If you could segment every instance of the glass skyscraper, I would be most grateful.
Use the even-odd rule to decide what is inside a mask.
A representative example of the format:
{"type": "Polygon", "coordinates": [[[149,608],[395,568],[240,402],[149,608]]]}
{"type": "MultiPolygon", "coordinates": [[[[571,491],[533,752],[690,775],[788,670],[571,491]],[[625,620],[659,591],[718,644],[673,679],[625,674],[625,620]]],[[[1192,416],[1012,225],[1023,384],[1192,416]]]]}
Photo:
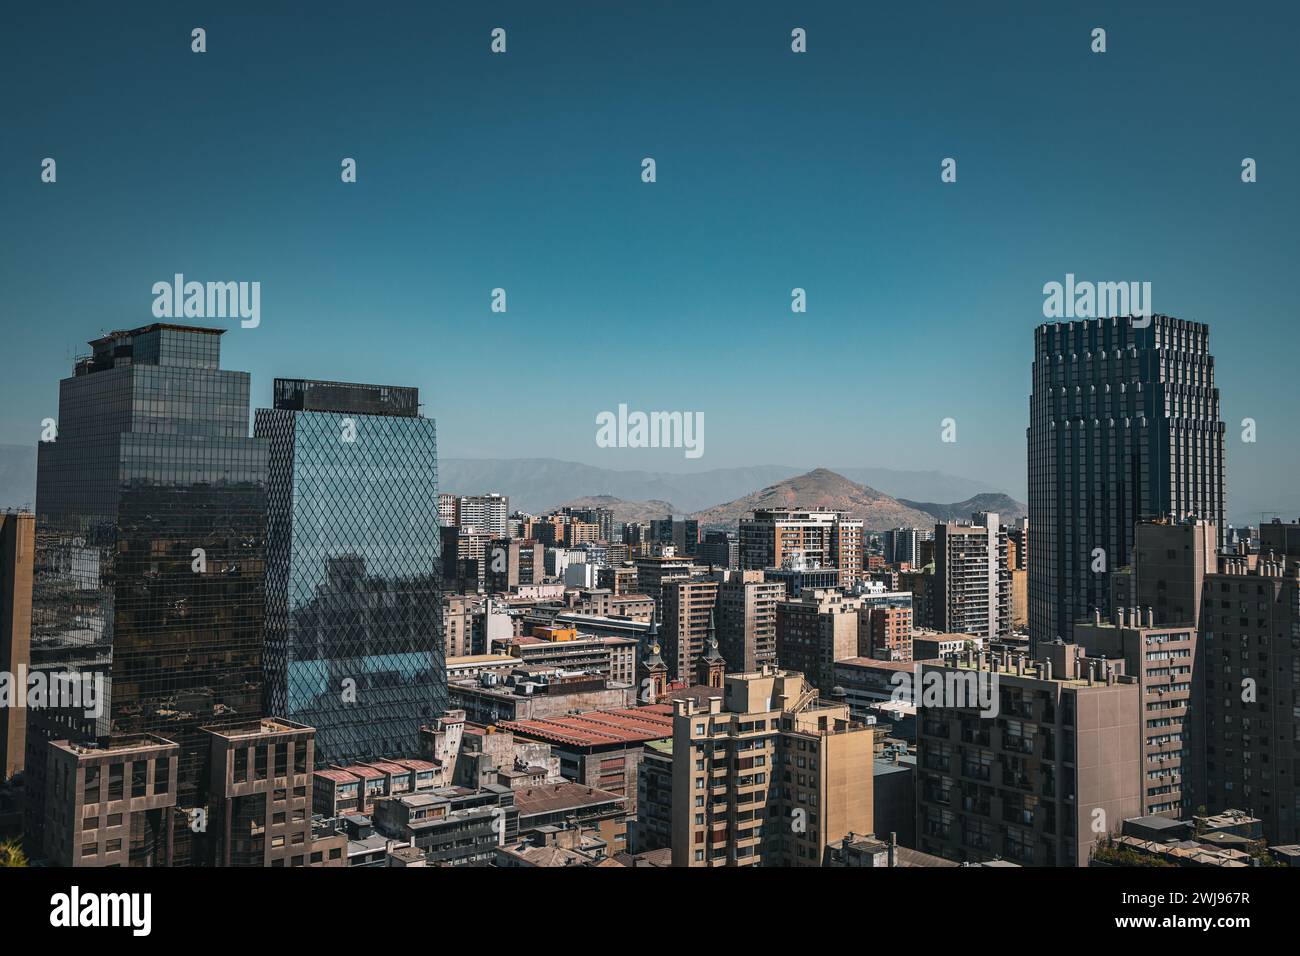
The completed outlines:
{"type": "Polygon", "coordinates": [[[1073,622],[1090,617],[1093,608],[1110,617],[1110,573],[1129,563],[1139,520],[1193,516],[1216,523],[1221,546],[1225,504],[1224,433],[1207,325],[1156,314],[1145,328],[1124,317],[1043,324],[1036,329],[1028,439],[1029,519],[1029,617],[1031,642],[1070,639],[1073,622]]]}
{"type": "MultiPolygon", "coordinates": [[[[198,727],[238,723],[261,715],[266,493],[266,443],[248,436],[249,374],[219,368],[221,330],[157,323],[129,331],[116,331],[91,342],[92,354],[76,360],[73,376],[61,381],[56,437],[38,448],[37,529],[31,658],[34,669],[101,673],[108,697],[98,718],[81,711],[37,710],[28,715],[28,835],[39,825],[44,804],[46,743],[51,740],[108,741],[139,733],[153,733],[181,745],[176,806],[183,811],[198,804],[207,744],[198,727]]],[[[186,812],[174,821],[177,863],[194,858],[186,812]]]]}
{"type": "Polygon", "coordinates": [[[448,705],[441,614],[441,540],[439,528],[435,421],[420,416],[417,389],[297,380],[276,379],[273,408],[256,410],[254,434],[269,445],[266,690],[268,711],[316,728],[316,760],[320,765],[416,753],[421,725],[444,713],[448,705]]]}

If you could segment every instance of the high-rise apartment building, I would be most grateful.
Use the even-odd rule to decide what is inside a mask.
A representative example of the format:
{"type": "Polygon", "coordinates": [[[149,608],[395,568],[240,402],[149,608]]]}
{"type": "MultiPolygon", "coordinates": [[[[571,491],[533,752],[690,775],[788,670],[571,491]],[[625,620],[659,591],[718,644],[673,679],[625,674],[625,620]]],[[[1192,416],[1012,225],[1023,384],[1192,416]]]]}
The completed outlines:
{"type": "Polygon", "coordinates": [[[1136,523],[1166,516],[1179,520],[1190,515],[1224,528],[1224,436],[1207,325],[1159,315],[1140,320],[1117,317],[1040,325],[1036,330],[1028,446],[1029,506],[1029,611],[1031,640],[1041,642],[1067,637],[1073,622],[1086,619],[1095,607],[1107,618],[1112,608],[1109,572],[1130,563],[1136,523]]]}
{"type": "Polygon", "coordinates": [[[933,623],[936,630],[965,633],[984,638],[993,638],[1009,633],[1011,626],[1011,580],[1007,570],[1007,538],[996,513],[977,513],[972,524],[938,524],[935,529],[935,553],[933,623]]]}
{"type": "Polygon", "coordinates": [[[1141,812],[1141,701],[1137,679],[1123,674],[1122,663],[1087,658],[1077,644],[1040,644],[1038,661],[1026,664],[1024,656],[970,651],[950,657],[940,665],[918,663],[918,850],[954,860],[976,862],[999,858],[1030,866],[1086,866],[1095,843],[1141,812]]]}
{"type": "Polygon", "coordinates": [[[673,865],[693,867],[746,866],[821,866],[831,844],[849,833],[873,832],[873,729],[852,722],[847,704],[824,704],[802,675],[765,666],[757,672],[727,675],[719,694],[698,702],[695,698],[674,699],[671,800],[673,865]]]}
{"type": "Polygon", "coordinates": [[[810,683],[829,696],[835,684],[835,662],[858,656],[858,620],[862,600],[836,591],[805,591],[800,597],[788,599],[777,603],[776,624],[777,658],[780,666],[804,674],[810,683]]]}
{"type": "Polygon", "coordinates": [[[737,537],[733,532],[723,531],[710,531],[705,533],[704,540],[698,547],[698,559],[700,564],[723,568],[739,568],[739,545],[737,537]]]}
{"type": "Polygon", "coordinates": [[[418,745],[420,727],[448,709],[442,626],[440,533],[437,518],[437,467],[435,422],[419,415],[417,389],[275,379],[275,408],[256,410],[255,434],[269,446],[270,478],[266,589],[267,623],[267,712],[316,728],[315,751],[321,763],[340,763],[413,753],[418,745]]]}
{"type": "Polygon", "coordinates": [[[688,683],[694,680],[700,660],[708,650],[710,640],[714,635],[714,612],[720,586],[718,580],[677,580],[663,585],[662,642],[663,656],[674,679],[688,683]]]}
{"type": "Polygon", "coordinates": [[[509,513],[509,497],[492,493],[484,495],[460,496],[457,501],[457,522],[459,527],[494,537],[507,537],[509,533],[508,517],[509,513]]]}
{"type": "Polygon", "coordinates": [[[1198,653],[1198,635],[1194,625],[1156,626],[1151,608],[1117,608],[1111,622],[1101,621],[1099,612],[1091,623],[1077,623],[1073,630],[1074,641],[1092,658],[1124,661],[1124,672],[1138,680],[1141,711],[1141,775],[1142,814],[1188,819],[1197,809],[1202,790],[1200,753],[1203,736],[1204,699],[1203,670],[1198,653]]]}
{"type": "Polygon", "coordinates": [[[882,543],[883,547],[882,556],[885,564],[896,565],[905,563],[914,568],[921,565],[921,543],[933,537],[933,532],[927,529],[905,528],[901,527],[884,532],[882,543]]]}
{"type": "Polygon", "coordinates": [[[178,778],[170,797],[176,808],[173,859],[182,865],[201,853],[187,813],[198,805],[207,740],[200,727],[235,724],[261,715],[267,463],[265,441],[248,437],[249,374],[220,368],[220,330],[160,323],[93,339],[91,355],[77,360],[72,377],[61,380],[57,439],[39,445],[31,666],[105,678],[103,709],[97,716],[78,710],[29,710],[26,765],[29,838],[34,836],[45,813],[48,743],[66,739],[70,746],[153,735],[178,745],[178,778]]]}
{"type": "Polygon", "coordinates": [[[698,521],[694,519],[670,516],[663,519],[652,519],[649,524],[649,537],[652,542],[663,545],[673,545],[678,555],[689,556],[696,555],[700,542],[700,530],[698,521]]]}
{"type": "Polygon", "coordinates": [[[764,571],[725,570],[714,572],[718,582],[716,624],[719,647],[730,672],[750,672],[758,670],[765,664],[774,664],[777,658],[776,617],[778,603],[785,599],[785,585],[780,582],[766,581],[764,571]]]}
{"type": "Polygon", "coordinates": [[[783,509],[757,509],[751,518],[741,518],[739,526],[739,565],[745,569],[762,569],[783,566],[788,558],[800,557],[811,566],[834,567],[840,572],[840,586],[849,587],[861,578],[864,566],[863,537],[863,522],[842,512],[783,509]]]}
{"type": "Polygon", "coordinates": [[[1300,581],[1296,554],[1273,554],[1220,557],[1218,570],[1204,577],[1200,623],[1200,652],[1205,672],[1205,734],[1206,788],[1203,802],[1212,813],[1230,809],[1243,809],[1261,820],[1269,844],[1300,844],[1300,793],[1296,770],[1300,765],[1300,718],[1296,702],[1300,701],[1300,581]]]}
{"type": "MultiPolygon", "coordinates": [[[[0,512],[0,673],[8,674],[13,694],[26,694],[26,674],[30,664],[30,650],[35,534],[35,518],[31,512],[0,512]]],[[[15,706],[12,700],[9,706],[0,706],[0,783],[23,770],[27,723],[25,706],[15,706]]]]}

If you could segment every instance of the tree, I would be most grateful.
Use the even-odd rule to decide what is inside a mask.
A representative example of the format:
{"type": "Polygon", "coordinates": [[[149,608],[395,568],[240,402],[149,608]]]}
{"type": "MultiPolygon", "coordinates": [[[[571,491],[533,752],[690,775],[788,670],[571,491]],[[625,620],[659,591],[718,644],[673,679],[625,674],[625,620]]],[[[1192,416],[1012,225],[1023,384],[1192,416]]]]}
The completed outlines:
{"type": "Polygon", "coordinates": [[[19,843],[16,839],[0,843],[0,867],[26,867],[29,863],[19,843]]]}

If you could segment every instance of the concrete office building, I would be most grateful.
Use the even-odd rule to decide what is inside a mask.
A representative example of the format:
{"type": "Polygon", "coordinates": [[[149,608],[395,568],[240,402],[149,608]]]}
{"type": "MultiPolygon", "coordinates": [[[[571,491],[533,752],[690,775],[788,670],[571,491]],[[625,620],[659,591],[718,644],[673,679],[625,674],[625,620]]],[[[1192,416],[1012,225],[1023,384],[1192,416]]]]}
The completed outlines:
{"type": "Polygon", "coordinates": [[[958,861],[979,862],[999,857],[1023,866],[1086,866],[1096,841],[1118,830],[1123,820],[1141,812],[1142,796],[1140,783],[1142,716],[1138,679],[1123,674],[1123,662],[1090,658],[1075,644],[1040,644],[1038,661],[1026,664],[1024,656],[969,652],[948,658],[940,665],[922,664],[918,741],[918,849],[958,861]],[[936,706],[926,696],[926,686],[945,687],[936,706]],[[996,716],[987,716],[976,695],[996,706],[996,716]]]}
{"type": "MultiPolygon", "coordinates": [[[[150,734],[120,736],[107,743],[54,741],[43,749],[47,761],[45,777],[49,784],[48,799],[43,802],[43,822],[33,836],[39,838],[41,854],[53,865],[65,867],[108,866],[126,867],[169,866],[174,863],[174,839],[180,751],[178,744],[150,734]]],[[[189,825],[193,817],[187,814],[184,823],[189,825]]]]}
{"type": "Polygon", "coordinates": [[[1112,583],[1112,600],[1116,608],[1143,607],[1153,611],[1156,624],[1189,624],[1195,627],[1199,625],[1202,589],[1205,576],[1216,572],[1219,558],[1216,551],[1217,531],[1211,522],[1195,519],[1174,522],[1166,519],[1140,522],[1136,525],[1130,565],[1115,572],[1112,583]]]}
{"type": "Polygon", "coordinates": [[[212,833],[213,864],[222,867],[293,867],[309,865],[312,848],[314,729],[283,719],[263,719],[236,726],[207,729],[210,738],[208,827],[212,833]]]}
{"type": "Polygon", "coordinates": [[[1073,622],[1087,619],[1095,607],[1107,619],[1112,611],[1110,571],[1130,564],[1136,523],[1165,516],[1196,516],[1221,530],[1224,526],[1224,435],[1207,325],[1156,314],[1140,326],[1126,316],[1044,324],[1036,328],[1028,441],[1029,509],[1029,620],[1031,640],[1037,643],[1068,637],[1073,622]],[[1104,559],[1104,574],[1094,569],[1104,559]]]}

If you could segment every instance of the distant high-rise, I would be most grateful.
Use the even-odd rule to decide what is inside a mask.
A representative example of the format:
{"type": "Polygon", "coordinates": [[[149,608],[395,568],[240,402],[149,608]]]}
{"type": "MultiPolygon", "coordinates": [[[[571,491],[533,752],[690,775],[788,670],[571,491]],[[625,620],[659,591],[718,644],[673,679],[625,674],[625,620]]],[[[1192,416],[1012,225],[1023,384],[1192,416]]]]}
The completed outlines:
{"type": "Polygon", "coordinates": [[[759,570],[782,566],[788,558],[800,557],[813,566],[834,567],[840,571],[839,586],[850,587],[861,578],[864,565],[863,548],[863,522],[843,512],[829,511],[803,511],[784,508],[756,509],[751,517],[739,521],[739,560],[742,568],[759,570]]]}
{"type": "Polygon", "coordinates": [[[104,676],[103,712],[34,710],[28,713],[28,837],[40,837],[46,791],[44,775],[51,741],[115,744],[150,734],[178,744],[174,860],[183,865],[199,853],[186,811],[198,806],[209,738],[199,728],[236,724],[261,715],[266,501],[266,442],[248,436],[250,374],[219,368],[221,330],[161,323],[109,334],[91,342],[92,354],[76,361],[73,377],[61,380],[57,439],[39,445],[31,659],[33,668],[104,676]]]}
{"type": "Polygon", "coordinates": [[[1126,317],[1043,324],[1036,329],[1028,446],[1029,514],[1029,619],[1031,639],[1038,644],[1069,636],[1073,622],[1089,617],[1094,608],[1109,617],[1111,572],[1129,562],[1136,522],[1161,517],[1197,517],[1224,528],[1224,431],[1206,325],[1157,314],[1142,328],[1126,317]]]}
{"type": "Polygon", "coordinates": [[[975,513],[972,524],[939,523],[935,528],[934,625],[939,631],[962,633],[992,639],[1010,632],[1012,611],[1011,579],[1007,569],[1007,536],[996,513],[975,513]]]}
{"type": "MultiPolygon", "coordinates": [[[[30,661],[30,649],[32,578],[34,565],[34,515],[29,512],[0,512],[0,672],[13,676],[15,694],[26,691],[18,675],[25,673],[30,661]]],[[[0,783],[23,770],[26,736],[26,708],[18,706],[0,706],[0,783]]]]}
{"type": "Polygon", "coordinates": [[[256,411],[255,433],[269,449],[269,509],[267,559],[267,712],[316,728],[316,757],[322,764],[407,755],[419,749],[419,728],[448,709],[443,640],[435,422],[419,415],[417,389],[276,379],[274,408],[256,411]]]}
{"type": "Polygon", "coordinates": [[[509,533],[508,517],[509,511],[509,497],[493,493],[484,495],[462,496],[458,499],[456,509],[458,525],[462,528],[496,537],[507,537],[509,533]]]}

